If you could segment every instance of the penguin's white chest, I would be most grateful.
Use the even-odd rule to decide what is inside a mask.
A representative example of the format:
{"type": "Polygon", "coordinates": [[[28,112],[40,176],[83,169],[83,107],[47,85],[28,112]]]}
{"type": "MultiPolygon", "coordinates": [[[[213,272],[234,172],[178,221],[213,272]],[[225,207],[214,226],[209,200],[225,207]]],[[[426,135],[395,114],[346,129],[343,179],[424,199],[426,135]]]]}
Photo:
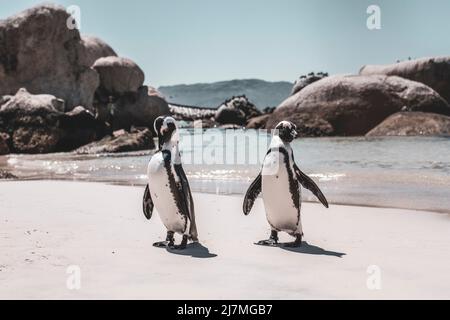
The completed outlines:
{"type": "Polygon", "coordinates": [[[149,163],[147,172],[150,192],[153,202],[162,222],[169,231],[180,233],[184,233],[187,225],[186,218],[180,212],[177,205],[176,200],[170,186],[170,179],[169,174],[173,176],[174,174],[172,164],[170,167],[170,173],[167,172],[162,154],[161,152],[157,152],[151,159],[149,163]]]}
{"type": "Polygon", "coordinates": [[[292,168],[287,168],[285,164],[284,154],[277,152],[271,152],[266,157],[264,161],[262,173],[262,195],[268,222],[273,227],[280,231],[292,232],[296,231],[300,222],[299,216],[301,199],[301,190],[299,184],[295,191],[298,192],[299,202],[299,208],[296,208],[291,192],[290,187],[289,174],[288,170],[291,170],[292,179],[296,179],[292,168]]]}

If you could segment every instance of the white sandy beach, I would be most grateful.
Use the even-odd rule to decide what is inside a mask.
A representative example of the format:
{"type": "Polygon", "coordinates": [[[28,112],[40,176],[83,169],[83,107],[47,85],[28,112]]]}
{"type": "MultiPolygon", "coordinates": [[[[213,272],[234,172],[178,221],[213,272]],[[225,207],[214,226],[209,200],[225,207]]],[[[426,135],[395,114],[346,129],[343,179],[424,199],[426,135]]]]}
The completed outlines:
{"type": "MultiPolygon", "coordinates": [[[[302,248],[287,250],[282,248],[257,246],[252,243],[268,237],[269,230],[264,214],[262,201],[258,200],[250,216],[246,217],[241,212],[242,197],[194,194],[201,245],[190,245],[186,251],[169,251],[152,247],[152,242],[165,239],[165,231],[156,213],[150,222],[145,219],[141,210],[143,188],[105,185],[93,183],[32,181],[34,182],[0,182],[0,299],[41,299],[195,299],[336,299],[450,298],[450,215],[404,210],[332,205],[328,210],[317,204],[306,203],[303,208],[304,242],[302,248]],[[78,265],[81,269],[81,290],[69,290],[66,285],[67,277],[66,270],[69,265],[78,265]],[[377,265],[381,271],[381,290],[369,290],[366,284],[368,278],[367,267],[377,265]]],[[[291,241],[287,235],[281,235],[281,241],[291,241]]]]}

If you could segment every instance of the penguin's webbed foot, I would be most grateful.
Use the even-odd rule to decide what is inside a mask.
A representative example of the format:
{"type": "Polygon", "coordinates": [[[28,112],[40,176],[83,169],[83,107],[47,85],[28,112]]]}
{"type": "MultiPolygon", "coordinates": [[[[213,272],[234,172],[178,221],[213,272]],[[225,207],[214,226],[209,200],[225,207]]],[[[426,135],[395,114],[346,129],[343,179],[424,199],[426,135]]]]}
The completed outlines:
{"type": "Polygon", "coordinates": [[[153,246],[156,247],[161,248],[168,247],[169,243],[169,241],[159,241],[161,242],[157,242],[153,243],[153,246]]]}
{"type": "Polygon", "coordinates": [[[167,248],[167,247],[171,248],[174,247],[174,232],[168,230],[166,240],[164,241],[157,242],[153,244],[154,247],[163,248],[167,248]]]}
{"type": "Polygon", "coordinates": [[[269,246],[276,246],[278,243],[278,241],[274,239],[270,238],[270,239],[258,241],[259,242],[255,243],[256,245],[269,246]]]}
{"type": "Polygon", "coordinates": [[[254,244],[257,244],[255,245],[270,246],[276,246],[278,243],[278,232],[272,229],[270,238],[267,240],[262,240],[254,244]]]}

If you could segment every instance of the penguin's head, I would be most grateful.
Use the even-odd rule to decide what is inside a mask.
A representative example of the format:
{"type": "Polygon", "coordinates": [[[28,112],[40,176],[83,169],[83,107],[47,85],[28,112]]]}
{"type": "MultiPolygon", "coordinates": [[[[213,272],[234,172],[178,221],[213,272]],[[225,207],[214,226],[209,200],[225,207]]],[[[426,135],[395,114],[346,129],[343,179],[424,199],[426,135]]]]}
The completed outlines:
{"type": "Polygon", "coordinates": [[[297,130],[296,132],[297,127],[295,124],[289,121],[281,121],[275,128],[276,131],[281,140],[288,143],[292,142],[297,136],[297,130]]]}
{"type": "Polygon", "coordinates": [[[164,143],[171,141],[176,142],[179,140],[177,132],[177,127],[176,120],[169,116],[160,116],[155,120],[154,125],[154,129],[158,137],[159,145],[160,150],[164,143]]]}

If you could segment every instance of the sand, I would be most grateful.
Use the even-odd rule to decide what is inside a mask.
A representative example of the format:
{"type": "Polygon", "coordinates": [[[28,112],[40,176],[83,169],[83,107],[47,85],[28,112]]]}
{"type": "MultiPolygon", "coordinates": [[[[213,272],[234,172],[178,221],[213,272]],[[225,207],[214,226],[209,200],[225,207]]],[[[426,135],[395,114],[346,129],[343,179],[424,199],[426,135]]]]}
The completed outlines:
{"type": "MultiPolygon", "coordinates": [[[[241,212],[242,197],[205,194],[194,194],[201,244],[190,245],[186,251],[171,251],[152,247],[152,243],[164,239],[165,231],[156,212],[151,222],[145,219],[141,210],[143,188],[105,185],[93,183],[33,181],[29,182],[0,182],[0,299],[261,299],[417,299],[450,299],[450,215],[406,210],[332,205],[328,210],[316,203],[306,203],[303,208],[304,242],[301,248],[288,250],[281,247],[258,247],[252,242],[267,238],[269,232],[261,199],[257,201],[251,214],[246,217],[241,212]]],[[[282,235],[281,241],[290,241],[290,236],[282,235]]]]}

